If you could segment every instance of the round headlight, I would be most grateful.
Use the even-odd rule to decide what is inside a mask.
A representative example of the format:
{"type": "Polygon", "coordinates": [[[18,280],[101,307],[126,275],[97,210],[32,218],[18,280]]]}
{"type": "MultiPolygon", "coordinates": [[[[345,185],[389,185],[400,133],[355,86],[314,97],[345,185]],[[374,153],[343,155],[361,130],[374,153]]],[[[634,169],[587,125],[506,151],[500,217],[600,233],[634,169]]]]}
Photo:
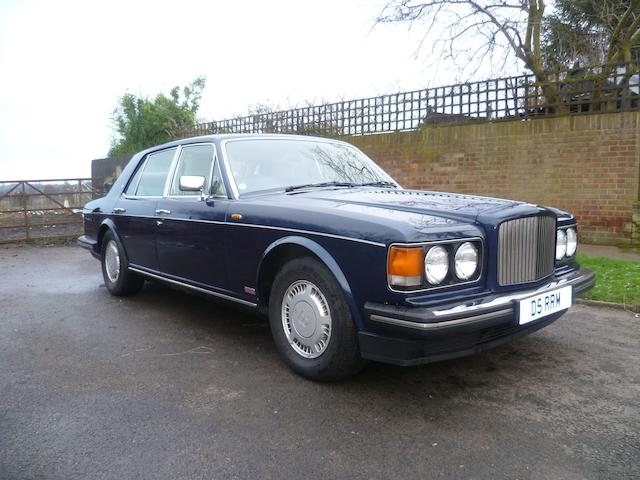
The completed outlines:
{"type": "Polygon", "coordinates": [[[449,260],[447,250],[441,246],[431,247],[425,256],[424,264],[425,262],[425,272],[428,282],[434,285],[440,284],[446,277],[449,269],[449,260]]]}
{"type": "Polygon", "coordinates": [[[567,236],[564,230],[560,229],[557,231],[556,254],[556,260],[562,260],[567,252],[567,236]]]}
{"type": "Polygon", "coordinates": [[[457,277],[462,280],[469,280],[475,273],[478,266],[478,251],[475,245],[470,242],[464,242],[457,250],[455,256],[455,272],[457,277]]]}
{"type": "Polygon", "coordinates": [[[577,247],[577,234],[575,228],[568,228],[566,231],[567,242],[566,253],[567,257],[571,257],[576,253],[577,247]]]}

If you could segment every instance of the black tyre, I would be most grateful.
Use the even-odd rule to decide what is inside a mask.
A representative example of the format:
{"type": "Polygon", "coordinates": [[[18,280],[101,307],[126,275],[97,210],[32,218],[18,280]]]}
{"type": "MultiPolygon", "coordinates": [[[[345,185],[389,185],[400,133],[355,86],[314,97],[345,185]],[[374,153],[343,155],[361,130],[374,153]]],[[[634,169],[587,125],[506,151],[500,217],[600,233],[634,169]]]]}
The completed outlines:
{"type": "Polygon", "coordinates": [[[119,296],[125,296],[132,295],[140,291],[144,283],[144,279],[128,270],[126,258],[122,245],[115,237],[111,231],[107,231],[102,240],[102,270],[104,282],[106,287],[112,295],[119,296]]]}
{"type": "Polygon", "coordinates": [[[341,379],[355,374],[364,367],[365,362],[360,355],[358,343],[357,330],[342,291],[331,272],[319,261],[310,257],[303,257],[292,260],[285,264],[275,277],[272,287],[269,304],[269,318],[272,335],[277,349],[289,366],[297,373],[311,380],[329,381],[341,379]]]}

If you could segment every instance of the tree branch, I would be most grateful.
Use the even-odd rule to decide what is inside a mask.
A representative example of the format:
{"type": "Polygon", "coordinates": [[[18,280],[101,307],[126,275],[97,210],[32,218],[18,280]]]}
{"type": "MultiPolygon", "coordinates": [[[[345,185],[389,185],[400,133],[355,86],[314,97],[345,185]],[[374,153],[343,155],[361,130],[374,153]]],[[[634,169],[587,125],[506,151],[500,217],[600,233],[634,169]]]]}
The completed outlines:
{"type": "Polygon", "coordinates": [[[498,29],[504,36],[518,57],[524,60],[521,56],[521,45],[516,43],[516,39],[512,37],[509,33],[508,29],[487,9],[479,5],[476,1],[472,0],[468,0],[468,3],[474,7],[478,12],[483,14],[487,16],[490,20],[498,29]]]}

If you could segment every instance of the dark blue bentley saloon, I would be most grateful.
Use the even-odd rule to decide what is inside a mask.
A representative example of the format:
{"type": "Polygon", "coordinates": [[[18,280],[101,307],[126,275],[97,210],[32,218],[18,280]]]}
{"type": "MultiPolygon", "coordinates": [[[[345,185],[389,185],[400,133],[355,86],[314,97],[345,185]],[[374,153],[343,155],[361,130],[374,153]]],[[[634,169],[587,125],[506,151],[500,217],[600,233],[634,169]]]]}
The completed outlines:
{"type": "Polygon", "coordinates": [[[78,239],[101,262],[105,285],[113,295],[122,296],[139,292],[145,280],[157,280],[256,309],[268,315],[275,346],[287,364],[300,375],[317,380],[334,380],[357,373],[367,360],[412,365],[471,354],[540,329],[564,314],[578,295],[595,285],[594,275],[576,264],[577,228],[573,215],[556,209],[509,200],[404,189],[359,150],[345,142],[309,137],[278,135],[216,135],[181,140],[145,150],[134,156],[106,196],[88,203],[83,210],[85,234],[78,239]]]}

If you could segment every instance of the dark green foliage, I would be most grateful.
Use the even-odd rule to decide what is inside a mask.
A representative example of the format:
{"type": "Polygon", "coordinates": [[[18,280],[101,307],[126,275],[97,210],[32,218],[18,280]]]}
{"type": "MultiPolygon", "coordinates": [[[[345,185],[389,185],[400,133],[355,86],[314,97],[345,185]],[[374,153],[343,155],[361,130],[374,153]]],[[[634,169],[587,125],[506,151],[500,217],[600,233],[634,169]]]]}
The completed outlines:
{"type": "Polygon", "coordinates": [[[634,61],[631,52],[640,40],[640,0],[555,0],[555,12],[545,17],[543,48],[544,64],[550,69],[564,69],[572,67],[577,64],[581,66],[634,61]]]}
{"type": "Polygon", "coordinates": [[[631,0],[555,0],[555,6],[559,16],[568,22],[574,25],[579,25],[589,28],[594,27],[607,29],[613,31],[626,10],[630,8],[637,10],[638,3],[631,0]]]}
{"type": "Polygon", "coordinates": [[[576,65],[595,65],[603,63],[606,52],[603,35],[578,28],[566,22],[556,14],[545,19],[545,30],[543,46],[544,65],[551,70],[565,70],[576,65]]]}
{"type": "Polygon", "coordinates": [[[113,114],[114,127],[116,134],[107,156],[114,157],[129,156],[148,147],[166,142],[172,139],[174,131],[191,127],[196,124],[196,115],[198,110],[202,92],[206,81],[204,77],[200,77],[181,89],[177,86],[171,90],[169,96],[160,93],[152,100],[131,94],[125,94],[119,100],[119,104],[113,114]]]}

